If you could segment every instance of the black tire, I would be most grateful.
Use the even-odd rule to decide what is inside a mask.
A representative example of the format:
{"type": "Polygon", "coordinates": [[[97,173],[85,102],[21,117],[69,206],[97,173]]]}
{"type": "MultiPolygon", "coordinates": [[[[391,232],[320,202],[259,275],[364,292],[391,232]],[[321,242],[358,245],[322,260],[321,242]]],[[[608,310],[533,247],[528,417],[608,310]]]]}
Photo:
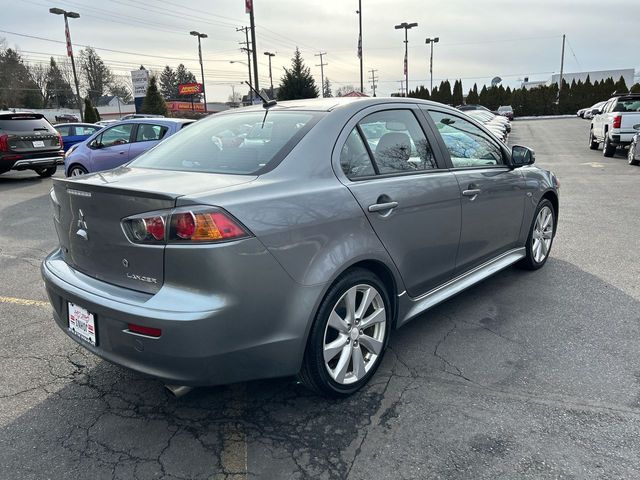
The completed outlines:
{"type": "Polygon", "coordinates": [[[593,130],[591,129],[590,128],[589,137],[589,148],[592,150],[597,150],[599,146],[599,143],[595,138],[593,134],[593,130]]]}
{"type": "Polygon", "coordinates": [[[68,170],[67,177],[71,177],[79,175],[84,175],[88,173],[87,169],[81,165],[77,164],[74,164],[70,166],[68,170]],[[76,175],[73,175],[75,171],[80,172],[76,175]]]}
{"type": "Polygon", "coordinates": [[[521,260],[518,264],[519,267],[529,270],[536,270],[543,267],[549,257],[555,235],[556,212],[551,202],[547,199],[542,199],[538,205],[534,214],[525,246],[526,252],[526,257],[521,260]],[[537,261],[533,250],[534,244],[534,230],[539,213],[545,206],[550,209],[553,216],[551,222],[553,226],[553,233],[547,254],[541,261],[537,261]]]}
{"type": "Polygon", "coordinates": [[[616,150],[616,146],[611,144],[608,133],[605,133],[604,141],[603,146],[603,156],[606,157],[613,157],[615,154],[616,150]]]}
{"type": "Polygon", "coordinates": [[[53,166],[51,167],[43,168],[39,168],[35,170],[38,175],[43,178],[47,178],[50,177],[55,174],[57,170],[57,166],[53,166]]]}
{"type": "MultiPolygon", "coordinates": [[[[364,386],[374,374],[380,364],[389,339],[390,331],[394,323],[394,313],[387,289],[381,280],[374,274],[368,270],[360,268],[356,268],[349,271],[337,280],[328,291],[319,308],[309,334],[304,358],[301,370],[298,376],[301,382],[310,389],[322,395],[329,397],[345,397],[352,394],[364,386]],[[331,314],[347,291],[358,285],[364,285],[374,287],[380,295],[385,309],[385,323],[384,336],[379,354],[373,359],[375,363],[370,366],[368,371],[360,378],[349,384],[339,383],[332,378],[325,363],[324,354],[325,335],[329,332],[327,325],[331,314]]],[[[352,347],[359,345],[349,339],[348,344],[352,347]]]]}

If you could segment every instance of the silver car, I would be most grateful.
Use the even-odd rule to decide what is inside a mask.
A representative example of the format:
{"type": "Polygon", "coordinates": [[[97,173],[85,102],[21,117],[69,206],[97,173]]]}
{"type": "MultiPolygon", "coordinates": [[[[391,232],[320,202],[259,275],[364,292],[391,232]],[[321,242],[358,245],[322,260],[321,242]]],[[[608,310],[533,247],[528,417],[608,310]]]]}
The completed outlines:
{"type": "Polygon", "coordinates": [[[533,166],[534,154],[529,148],[516,146],[510,151],[489,130],[460,111],[432,102],[397,98],[327,99],[284,102],[264,109],[261,105],[219,114],[193,124],[123,167],[72,179],[55,179],[50,198],[60,246],[43,261],[42,272],[57,324],[71,338],[100,357],[174,385],[198,386],[297,374],[307,386],[327,396],[349,395],[368,382],[378,367],[392,331],[437,304],[513,263],[535,270],[547,262],[558,220],[558,182],[552,173],[533,166]],[[245,125],[265,125],[260,142],[229,138],[229,132],[242,132],[245,125]]]}

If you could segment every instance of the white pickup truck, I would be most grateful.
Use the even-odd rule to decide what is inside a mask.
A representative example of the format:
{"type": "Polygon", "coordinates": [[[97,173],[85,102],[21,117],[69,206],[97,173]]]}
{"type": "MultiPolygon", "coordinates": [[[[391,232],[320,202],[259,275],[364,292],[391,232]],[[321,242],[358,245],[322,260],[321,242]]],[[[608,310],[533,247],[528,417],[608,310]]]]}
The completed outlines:
{"type": "Polygon", "coordinates": [[[591,122],[591,126],[589,134],[589,147],[594,150],[598,149],[599,143],[603,143],[603,155],[606,157],[611,157],[615,154],[617,147],[624,147],[630,144],[636,132],[633,127],[640,123],[640,94],[627,94],[615,95],[606,103],[599,114],[595,115],[591,122]]]}

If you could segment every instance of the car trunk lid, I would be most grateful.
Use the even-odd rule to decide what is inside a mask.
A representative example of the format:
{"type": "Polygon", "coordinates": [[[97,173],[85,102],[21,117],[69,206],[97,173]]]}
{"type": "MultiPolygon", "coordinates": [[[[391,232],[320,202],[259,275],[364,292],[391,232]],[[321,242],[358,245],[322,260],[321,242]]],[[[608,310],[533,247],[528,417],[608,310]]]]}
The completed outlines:
{"type": "Polygon", "coordinates": [[[122,227],[122,220],[131,216],[149,212],[163,211],[166,215],[175,206],[177,197],[237,185],[250,181],[255,177],[236,175],[214,175],[169,171],[132,169],[125,167],[111,171],[98,173],[75,179],[54,179],[53,194],[55,224],[64,259],[71,267],[87,275],[112,284],[148,293],[157,293],[164,281],[164,244],[135,244],[128,239],[122,227]]]}

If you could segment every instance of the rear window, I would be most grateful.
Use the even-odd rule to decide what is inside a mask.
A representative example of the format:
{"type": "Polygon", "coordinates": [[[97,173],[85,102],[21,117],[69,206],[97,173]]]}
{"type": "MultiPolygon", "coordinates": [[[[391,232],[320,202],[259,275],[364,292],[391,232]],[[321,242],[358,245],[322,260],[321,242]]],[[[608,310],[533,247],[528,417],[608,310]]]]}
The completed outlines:
{"type": "Polygon", "coordinates": [[[0,130],[5,131],[19,132],[42,131],[46,131],[55,132],[55,130],[46,119],[35,117],[25,117],[23,116],[11,118],[11,117],[4,116],[0,118],[0,130]]]}
{"type": "Polygon", "coordinates": [[[617,103],[614,107],[612,111],[615,112],[636,112],[640,111],[640,97],[633,97],[631,98],[620,98],[617,103]]]}
{"type": "Polygon", "coordinates": [[[214,173],[253,174],[282,159],[315,123],[322,116],[320,112],[259,111],[258,112],[217,115],[194,123],[187,129],[182,130],[139,157],[129,165],[137,167],[157,169],[214,173]]]}

